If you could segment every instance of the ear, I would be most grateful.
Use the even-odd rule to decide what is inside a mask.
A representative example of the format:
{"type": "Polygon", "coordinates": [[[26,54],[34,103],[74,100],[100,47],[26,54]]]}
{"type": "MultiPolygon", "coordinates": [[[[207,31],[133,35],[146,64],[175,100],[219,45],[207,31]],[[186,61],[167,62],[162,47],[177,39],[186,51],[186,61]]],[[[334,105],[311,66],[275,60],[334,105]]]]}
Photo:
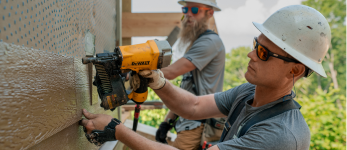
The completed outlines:
{"type": "Polygon", "coordinates": [[[293,74],[294,76],[294,78],[298,78],[302,77],[305,72],[305,67],[304,65],[300,63],[297,63],[293,65],[291,70],[288,75],[289,78],[293,78],[293,74]]]}

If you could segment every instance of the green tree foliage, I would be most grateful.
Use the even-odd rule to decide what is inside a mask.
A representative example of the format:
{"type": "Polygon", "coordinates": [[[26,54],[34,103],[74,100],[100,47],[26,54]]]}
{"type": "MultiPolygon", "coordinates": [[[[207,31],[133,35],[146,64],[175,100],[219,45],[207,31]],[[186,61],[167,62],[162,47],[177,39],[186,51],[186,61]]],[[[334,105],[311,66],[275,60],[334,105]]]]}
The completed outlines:
{"type": "Polygon", "coordinates": [[[338,99],[346,99],[344,95],[340,95],[338,90],[334,89],[331,85],[329,92],[327,93],[318,88],[315,95],[300,95],[297,99],[298,101],[303,107],[301,111],[306,121],[309,126],[311,132],[311,136],[310,149],[315,149],[319,150],[326,149],[337,149],[339,150],[346,149],[346,119],[345,121],[346,116],[345,109],[337,109],[335,102],[338,99]]]}
{"type": "Polygon", "coordinates": [[[244,76],[246,71],[247,71],[248,63],[250,59],[247,56],[247,55],[251,50],[251,48],[249,47],[238,47],[240,48],[233,49],[232,48],[231,53],[227,53],[226,56],[225,65],[224,78],[224,82],[223,89],[224,91],[232,88],[247,82],[244,76]]]}

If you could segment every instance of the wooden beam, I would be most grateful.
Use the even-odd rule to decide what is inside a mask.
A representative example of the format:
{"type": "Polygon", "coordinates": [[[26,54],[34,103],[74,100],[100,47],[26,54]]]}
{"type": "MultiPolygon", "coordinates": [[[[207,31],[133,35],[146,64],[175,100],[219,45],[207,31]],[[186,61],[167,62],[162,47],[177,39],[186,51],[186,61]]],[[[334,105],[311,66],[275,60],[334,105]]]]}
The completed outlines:
{"type": "Polygon", "coordinates": [[[124,123],[127,118],[128,120],[130,116],[130,120],[131,119],[130,115],[131,117],[131,111],[124,111],[124,113],[122,113],[121,117],[121,121],[124,123]]]}
{"type": "MultiPolygon", "coordinates": [[[[122,24],[123,24],[123,21],[124,13],[131,13],[132,0],[122,0],[122,24]]],[[[122,45],[131,45],[131,36],[126,37],[123,35],[124,33],[123,25],[122,25],[122,45]]]]}
{"type": "Polygon", "coordinates": [[[168,36],[175,26],[180,26],[180,20],[182,16],[182,13],[132,13],[124,12],[122,18],[123,18],[122,23],[122,28],[123,37],[142,36],[168,36]]]}
{"type": "MultiPolygon", "coordinates": [[[[168,36],[170,33],[176,26],[181,27],[181,23],[182,13],[137,13],[123,12],[122,21],[122,34],[123,38],[126,38],[134,36],[168,36]]],[[[218,33],[216,26],[214,17],[213,16],[210,20],[209,25],[210,29],[211,29],[218,33]]]]}

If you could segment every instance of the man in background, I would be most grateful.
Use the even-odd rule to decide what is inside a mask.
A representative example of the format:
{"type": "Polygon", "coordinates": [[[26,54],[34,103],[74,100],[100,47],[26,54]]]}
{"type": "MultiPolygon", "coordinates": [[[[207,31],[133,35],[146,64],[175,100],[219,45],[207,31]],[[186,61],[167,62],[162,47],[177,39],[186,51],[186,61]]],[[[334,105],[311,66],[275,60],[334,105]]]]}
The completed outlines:
{"type": "MultiPolygon", "coordinates": [[[[216,0],[187,0],[185,1],[178,1],[179,4],[183,5],[182,10],[184,14],[184,18],[182,21],[182,29],[179,36],[179,42],[173,56],[175,62],[166,68],[161,69],[166,79],[172,80],[181,75],[184,75],[180,87],[196,95],[206,95],[222,91],[224,74],[225,58],[225,48],[219,36],[208,28],[209,19],[213,17],[214,11],[220,11],[220,8],[216,4],[216,0]]],[[[175,126],[177,133],[177,137],[173,144],[173,146],[179,149],[197,149],[200,145],[203,131],[206,124],[206,119],[200,120],[190,120],[177,116],[174,111],[169,111],[165,119],[161,124],[156,134],[156,140],[163,143],[166,143],[166,137],[167,133],[174,125],[175,120],[177,119],[175,126]]],[[[220,131],[216,138],[218,140],[221,133],[220,131]]],[[[219,124],[223,125],[223,122],[219,124]]]]}

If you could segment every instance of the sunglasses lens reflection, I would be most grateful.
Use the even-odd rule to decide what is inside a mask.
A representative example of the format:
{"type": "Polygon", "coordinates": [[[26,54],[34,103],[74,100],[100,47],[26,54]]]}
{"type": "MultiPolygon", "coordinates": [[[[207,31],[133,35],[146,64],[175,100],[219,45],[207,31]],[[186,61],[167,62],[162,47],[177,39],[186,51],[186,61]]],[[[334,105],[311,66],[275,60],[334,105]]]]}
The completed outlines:
{"type": "Polygon", "coordinates": [[[198,7],[191,7],[191,10],[193,14],[197,14],[199,9],[198,7]]]}
{"type": "Polygon", "coordinates": [[[266,59],[268,55],[268,53],[262,46],[258,45],[258,47],[257,52],[260,59],[265,60],[266,60],[266,59]]]}
{"type": "Polygon", "coordinates": [[[185,15],[188,11],[188,7],[182,7],[182,11],[185,15]]]}

